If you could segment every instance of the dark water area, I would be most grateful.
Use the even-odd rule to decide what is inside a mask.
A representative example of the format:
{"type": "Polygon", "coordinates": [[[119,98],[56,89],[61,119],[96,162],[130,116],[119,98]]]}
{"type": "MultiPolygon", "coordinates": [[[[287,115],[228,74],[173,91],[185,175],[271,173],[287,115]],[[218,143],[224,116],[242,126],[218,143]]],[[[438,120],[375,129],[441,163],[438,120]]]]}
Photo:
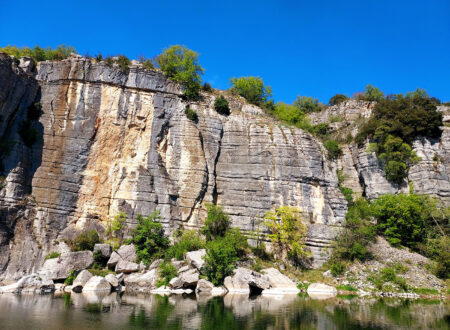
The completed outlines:
{"type": "Polygon", "coordinates": [[[170,295],[172,296],[85,293],[77,294],[73,293],[60,295],[0,295],[0,329],[183,329],[237,329],[241,330],[248,329],[450,329],[450,307],[448,302],[436,300],[419,300],[364,298],[352,296],[342,296],[326,299],[313,299],[304,295],[264,296],[249,297],[245,295],[228,295],[222,297],[170,295]]]}

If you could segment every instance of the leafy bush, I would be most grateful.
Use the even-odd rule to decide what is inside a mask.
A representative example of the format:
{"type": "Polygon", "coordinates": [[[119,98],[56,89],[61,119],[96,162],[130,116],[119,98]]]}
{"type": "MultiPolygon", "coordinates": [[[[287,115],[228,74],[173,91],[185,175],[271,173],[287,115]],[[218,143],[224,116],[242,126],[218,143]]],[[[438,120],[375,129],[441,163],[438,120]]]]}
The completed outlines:
{"type": "Polygon", "coordinates": [[[330,269],[331,275],[334,277],[336,277],[343,274],[345,271],[345,266],[342,262],[338,261],[336,261],[332,263],[330,269]]]}
{"type": "Polygon", "coordinates": [[[384,94],[380,89],[368,84],[366,87],[365,92],[357,95],[357,99],[368,101],[374,101],[379,102],[383,100],[384,98],[384,94]]]}
{"type": "Polygon", "coordinates": [[[358,291],[358,289],[348,284],[344,284],[342,285],[338,285],[337,284],[336,289],[341,290],[350,291],[354,292],[358,291]]]}
{"type": "Polygon", "coordinates": [[[122,72],[127,73],[129,70],[129,66],[131,63],[131,61],[124,55],[119,55],[117,60],[117,64],[118,64],[120,69],[122,72]]]}
{"type": "Polygon", "coordinates": [[[149,70],[154,70],[155,68],[155,67],[151,59],[149,59],[143,56],[140,56],[139,59],[140,64],[146,69],[149,70]]]}
{"type": "Polygon", "coordinates": [[[327,149],[328,153],[328,158],[331,160],[337,159],[338,157],[342,155],[342,151],[339,145],[336,141],[332,140],[329,140],[324,143],[324,147],[327,149]]]}
{"type": "Polygon", "coordinates": [[[38,141],[39,133],[37,129],[33,127],[33,125],[32,121],[28,120],[23,120],[18,129],[18,132],[23,142],[27,147],[31,148],[34,143],[38,141]]]}
{"type": "Polygon", "coordinates": [[[221,95],[217,98],[216,99],[214,105],[216,111],[221,114],[227,116],[230,114],[230,110],[228,101],[226,99],[223,95],[221,95]]]}
{"type": "Polygon", "coordinates": [[[137,216],[138,224],[133,233],[133,242],[135,246],[137,254],[140,260],[149,265],[152,259],[163,256],[163,252],[169,247],[169,240],[165,235],[162,225],[158,221],[160,218],[159,211],[153,211],[147,218],[140,215],[137,216]]]}
{"type": "Polygon", "coordinates": [[[349,98],[345,95],[341,94],[336,94],[329,100],[329,104],[332,105],[338,105],[343,102],[347,100],[349,98]]]}
{"type": "Polygon", "coordinates": [[[450,278],[450,239],[447,235],[443,235],[439,237],[434,239],[428,239],[427,244],[427,248],[425,252],[426,255],[433,258],[435,261],[435,263],[432,270],[435,275],[440,278],[446,280],[450,278]]]}
{"type": "Polygon", "coordinates": [[[270,211],[265,214],[265,223],[270,231],[269,237],[272,242],[277,255],[281,258],[287,257],[297,265],[305,265],[309,254],[306,250],[306,241],[307,227],[302,221],[300,210],[296,208],[288,206],[281,206],[274,211],[270,211]]]}
{"type": "Polygon", "coordinates": [[[102,61],[103,59],[103,57],[101,53],[98,53],[95,57],[95,61],[98,63],[102,61]]]}
{"type": "Polygon", "coordinates": [[[45,257],[45,260],[56,258],[60,257],[61,255],[61,254],[55,251],[51,252],[45,257]]]}
{"type": "Polygon", "coordinates": [[[198,54],[184,46],[176,45],[164,50],[163,53],[156,57],[156,62],[164,73],[171,79],[181,84],[185,90],[185,94],[188,99],[196,99],[199,97],[199,93],[202,87],[201,82],[201,76],[205,70],[199,65],[198,58],[198,54]]]}
{"type": "Polygon", "coordinates": [[[91,268],[87,270],[94,276],[99,276],[104,277],[109,274],[116,274],[115,272],[108,269],[101,269],[95,268],[91,268]]]}
{"type": "Polygon", "coordinates": [[[186,106],[185,110],[185,114],[188,119],[192,121],[197,122],[198,120],[198,116],[195,110],[192,109],[188,106],[186,106]]]}
{"type": "Polygon", "coordinates": [[[105,58],[105,64],[109,67],[113,67],[114,63],[114,59],[110,56],[109,56],[105,58]]]}
{"type": "Polygon", "coordinates": [[[125,227],[126,221],[127,221],[127,217],[126,213],[122,212],[121,212],[112,218],[114,219],[109,221],[109,225],[107,229],[105,230],[105,234],[108,235],[116,237],[118,236],[122,237],[122,231],[125,227]]]}
{"type": "Polygon", "coordinates": [[[202,90],[209,93],[213,92],[213,89],[210,83],[206,82],[203,85],[202,89],[204,89],[202,90]]]}
{"type": "Polygon", "coordinates": [[[159,264],[159,278],[157,282],[157,287],[164,286],[162,285],[168,286],[171,279],[172,279],[177,276],[177,270],[173,264],[169,262],[163,262],[159,264]]]}
{"type": "Polygon", "coordinates": [[[56,49],[48,48],[44,49],[36,45],[32,50],[28,47],[23,47],[19,48],[15,46],[9,46],[11,45],[1,48],[0,48],[0,52],[4,52],[17,58],[24,56],[32,57],[35,62],[50,60],[61,60],[65,59],[69,57],[71,53],[77,53],[75,49],[71,46],[59,45],[56,49]]]}
{"type": "Polygon", "coordinates": [[[319,124],[312,126],[311,133],[321,138],[325,138],[328,136],[329,132],[329,124],[327,123],[323,123],[319,124]]]}
{"type": "Polygon", "coordinates": [[[68,277],[65,279],[64,284],[68,285],[72,285],[74,280],[75,280],[79,272],[75,270],[71,270],[68,277]]]}
{"type": "Polygon", "coordinates": [[[219,237],[224,237],[226,233],[230,227],[231,222],[229,216],[224,212],[222,207],[214,204],[206,203],[207,213],[207,217],[203,226],[202,231],[208,241],[215,239],[219,237]]]}
{"type": "Polygon", "coordinates": [[[248,76],[250,77],[231,78],[230,81],[233,86],[229,89],[233,92],[245,98],[248,102],[259,106],[263,106],[268,100],[272,96],[271,92],[271,88],[269,86],[265,86],[263,81],[260,77],[248,76]]]}
{"type": "Polygon", "coordinates": [[[87,230],[85,231],[84,231],[80,234],[72,241],[71,246],[71,251],[78,251],[93,250],[95,244],[100,243],[100,239],[98,234],[96,230],[87,230]]]}
{"type": "Polygon", "coordinates": [[[352,189],[339,185],[339,188],[341,192],[342,193],[349,204],[353,203],[353,193],[354,193],[352,189]]]}
{"type": "Polygon", "coordinates": [[[403,291],[408,291],[409,288],[407,284],[405,279],[397,276],[395,271],[393,268],[389,267],[384,267],[379,274],[369,276],[368,278],[379,290],[383,290],[384,285],[387,281],[388,282],[395,284],[403,291]]]}
{"type": "Polygon", "coordinates": [[[203,238],[197,231],[191,230],[185,230],[180,233],[180,235],[177,240],[168,250],[165,255],[166,259],[175,258],[182,261],[186,253],[190,251],[194,251],[205,248],[206,244],[203,238]]]}
{"type": "Polygon", "coordinates": [[[318,100],[318,99],[306,96],[297,96],[297,98],[294,102],[293,104],[300,112],[308,114],[308,113],[317,112],[321,110],[322,108],[318,100]]]}

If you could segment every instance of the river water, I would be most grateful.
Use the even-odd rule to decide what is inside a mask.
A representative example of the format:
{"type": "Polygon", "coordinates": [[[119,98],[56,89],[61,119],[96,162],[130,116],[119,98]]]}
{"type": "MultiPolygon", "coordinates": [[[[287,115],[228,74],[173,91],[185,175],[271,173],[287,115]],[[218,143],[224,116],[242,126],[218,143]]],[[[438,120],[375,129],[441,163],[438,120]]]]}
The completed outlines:
{"type": "Polygon", "coordinates": [[[418,300],[396,299],[362,298],[354,296],[342,296],[326,299],[316,299],[303,295],[266,296],[228,295],[224,297],[214,297],[190,295],[186,296],[176,295],[167,296],[153,295],[130,295],[86,293],[72,294],[58,295],[0,295],[0,329],[181,329],[240,329],[420,329],[450,329],[450,307],[448,302],[436,300],[418,300]]]}

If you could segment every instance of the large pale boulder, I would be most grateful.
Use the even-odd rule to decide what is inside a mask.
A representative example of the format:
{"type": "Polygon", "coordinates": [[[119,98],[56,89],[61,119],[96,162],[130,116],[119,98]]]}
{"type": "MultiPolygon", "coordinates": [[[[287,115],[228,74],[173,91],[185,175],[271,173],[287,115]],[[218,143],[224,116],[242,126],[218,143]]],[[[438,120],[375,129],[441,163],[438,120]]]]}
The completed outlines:
{"type": "Polygon", "coordinates": [[[204,279],[200,279],[197,284],[197,286],[195,292],[198,293],[210,293],[211,291],[214,287],[213,283],[210,282],[204,279]]]}
{"type": "Polygon", "coordinates": [[[125,287],[127,292],[140,292],[147,293],[156,288],[158,277],[158,273],[157,269],[153,269],[144,273],[133,273],[129,275],[124,278],[125,287]]]}
{"type": "Polygon", "coordinates": [[[137,257],[135,246],[132,244],[128,245],[124,245],[120,246],[118,250],[116,251],[122,259],[127,261],[134,262],[136,261],[137,257]]]}
{"type": "Polygon", "coordinates": [[[270,285],[268,277],[259,273],[243,267],[239,267],[233,271],[233,276],[226,277],[224,281],[224,285],[229,292],[234,293],[250,293],[253,289],[257,292],[265,289],[269,289],[270,285]]]}
{"type": "Polygon", "coordinates": [[[53,281],[49,279],[42,278],[39,274],[32,274],[22,278],[17,282],[10,285],[0,287],[0,293],[48,293],[54,291],[55,286],[53,281]]]}
{"type": "Polygon", "coordinates": [[[94,251],[93,249],[94,254],[98,251],[100,252],[102,257],[105,258],[109,258],[111,255],[112,250],[110,245],[108,244],[95,244],[94,247],[94,251]]]}
{"type": "Polygon", "coordinates": [[[113,287],[115,288],[119,286],[119,282],[118,278],[114,275],[113,274],[109,274],[105,276],[105,280],[113,287]]]}
{"type": "Polygon", "coordinates": [[[72,290],[75,292],[81,292],[83,287],[85,286],[85,285],[93,276],[88,270],[84,270],[80,272],[75,279],[72,285],[72,290]]]}
{"type": "Polygon", "coordinates": [[[123,273],[127,274],[139,271],[139,265],[136,263],[125,260],[120,260],[117,264],[115,268],[115,272],[118,273],[123,273]]]}
{"type": "Polygon", "coordinates": [[[202,268],[205,262],[206,261],[202,258],[206,255],[206,251],[205,249],[201,249],[201,250],[187,252],[185,258],[191,265],[199,270],[202,268]]]}
{"type": "Polygon", "coordinates": [[[200,278],[200,275],[197,269],[188,269],[188,270],[181,272],[179,272],[177,277],[176,277],[170,281],[170,285],[172,289],[182,289],[195,288],[200,278]]]}
{"type": "Polygon", "coordinates": [[[65,254],[61,255],[60,257],[46,260],[39,273],[43,277],[48,278],[54,280],[59,280],[66,279],[70,275],[70,271],[75,270],[83,270],[90,267],[93,263],[93,253],[90,251],[81,251],[77,252],[72,252],[65,254]]]}
{"type": "Polygon", "coordinates": [[[158,259],[154,261],[150,264],[150,265],[148,269],[150,270],[158,268],[160,264],[165,260],[161,259],[158,259]]]}
{"type": "Polygon", "coordinates": [[[92,276],[87,282],[83,288],[83,292],[90,291],[104,291],[109,292],[111,289],[111,285],[103,277],[99,276],[92,276]]]}
{"type": "Polygon", "coordinates": [[[335,287],[331,286],[321,283],[311,283],[308,287],[307,292],[309,295],[312,294],[337,294],[337,291],[335,287]]]}
{"type": "Polygon", "coordinates": [[[118,253],[114,251],[111,255],[108,261],[107,262],[107,266],[110,267],[115,267],[120,260],[122,260],[122,259],[118,253]]]}
{"type": "Polygon", "coordinates": [[[295,283],[290,279],[274,268],[267,268],[269,269],[264,269],[260,272],[267,277],[270,284],[270,288],[265,290],[261,293],[265,294],[276,294],[293,293],[297,293],[300,291],[297,287],[295,283]]]}

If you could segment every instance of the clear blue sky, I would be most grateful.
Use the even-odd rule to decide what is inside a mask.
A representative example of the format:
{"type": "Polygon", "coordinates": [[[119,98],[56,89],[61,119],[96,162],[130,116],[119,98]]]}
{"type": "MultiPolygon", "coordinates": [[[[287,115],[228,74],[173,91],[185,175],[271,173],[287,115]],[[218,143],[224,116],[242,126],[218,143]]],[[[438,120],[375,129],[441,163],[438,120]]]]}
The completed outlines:
{"type": "Polygon", "coordinates": [[[204,78],[217,88],[224,89],[228,87],[229,78],[235,76],[259,75],[272,87],[275,100],[291,102],[299,95],[315,96],[325,103],[336,93],[352,94],[362,90],[368,82],[389,93],[401,93],[420,87],[444,101],[450,101],[450,0],[370,0],[338,1],[334,0],[284,1],[178,1],[170,0],[148,1],[116,1],[112,0],[68,1],[55,0],[27,1],[0,0],[0,47],[11,43],[20,46],[56,46],[63,43],[74,46],[80,54],[100,52],[105,55],[123,54],[136,59],[138,55],[155,56],[164,48],[174,44],[183,44],[200,53],[199,61],[206,70],[204,78]]]}

